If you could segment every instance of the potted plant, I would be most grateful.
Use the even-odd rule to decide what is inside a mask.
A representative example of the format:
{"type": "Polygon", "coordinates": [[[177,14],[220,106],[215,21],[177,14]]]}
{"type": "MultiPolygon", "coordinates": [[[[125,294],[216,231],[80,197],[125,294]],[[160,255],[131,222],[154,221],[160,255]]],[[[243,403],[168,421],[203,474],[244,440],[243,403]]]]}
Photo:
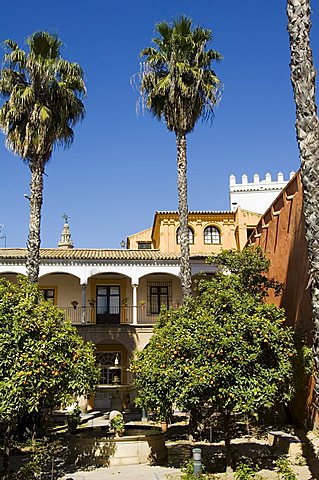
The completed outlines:
{"type": "Polygon", "coordinates": [[[78,304],[77,300],[73,300],[75,301],[71,301],[71,305],[73,306],[74,310],[76,310],[78,305],[78,304]]]}
{"type": "Polygon", "coordinates": [[[125,423],[123,417],[124,416],[120,413],[110,420],[110,428],[114,431],[115,437],[117,437],[122,436],[122,435],[124,432],[125,423]]]}
{"type": "Polygon", "coordinates": [[[74,406],[74,408],[68,413],[67,418],[67,424],[68,430],[70,433],[74,433],[81,422],[80,413],[81,415],[81,410],[78,404],[74,406]]]}

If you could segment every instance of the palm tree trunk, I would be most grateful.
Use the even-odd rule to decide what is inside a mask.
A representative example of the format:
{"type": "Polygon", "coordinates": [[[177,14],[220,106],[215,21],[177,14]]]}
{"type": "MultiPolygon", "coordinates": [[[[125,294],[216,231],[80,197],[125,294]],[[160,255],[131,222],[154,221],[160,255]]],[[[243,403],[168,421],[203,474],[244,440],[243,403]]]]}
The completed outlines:
{"type": "Polygon", "coordinates": [[[191,295],[191,274],[189,256],[189,245],[188,222],[188,211],[187,188],[187,155],[186,134],[176,134],[177,154],[178,184],[178,204],[180,231],[181,273],[182,294],[183,302],[191,295]]]}
{"type": "Polygon", "coordinates": [[[27,265],[26,263],[28,280],[33,283],[37,283],[38,281],[40,261],[40,237],[41,211],[43,200],[43,167],[42,162],[35,161],[29,163],[31,173],[30,192],[30,207],[29,230],[28,241],[27,246],[28,250],[27,265]]]}
{"type": "MultiPolygon", "coordinates": [[[[308,244],[308,255],[310,267],[312,302],[314,325],[314,341],[313,346],[317,371],[319,371],[319,240],[319,211],[318,207],[319,201],[319,127],[315,97],[315,84],[316,72],[314,67],[309,35],[311,26],[310,13],[310,0],[287,0],[288,29],[290,42],[291,57],[290,70],[296,108],[296,132],[301,164],[301,173],[304,195],[304,210],[306,229],[306,236],[308,244]]],[[[315,391],[319,400],[319,380],[317,374],[315,391]]]]}

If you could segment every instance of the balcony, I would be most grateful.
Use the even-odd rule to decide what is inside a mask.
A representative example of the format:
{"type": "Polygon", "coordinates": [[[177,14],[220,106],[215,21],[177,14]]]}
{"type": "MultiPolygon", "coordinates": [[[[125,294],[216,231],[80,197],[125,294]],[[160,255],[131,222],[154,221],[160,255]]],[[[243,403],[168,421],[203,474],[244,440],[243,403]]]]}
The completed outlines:
{"type": "Polygon", "coordinates": [[[57,307],[64,312],[65,318],[70,320],[72,324],[103,324],[110,325],[108,324],[122,325],[155,325],[158,315],[156,314],[148,314],[146,306],[138,306],[134,307],[130,306],[122,306],[111,314],[114,318],[111,322],[105,321],[106,322],[97,321],[98,313],[96,307],[89,306],[85,307],[77,306],[76,308],[72,307],[57,307]],[[135,311],[136,313],[136,321],[134,322],[135,311]]]}

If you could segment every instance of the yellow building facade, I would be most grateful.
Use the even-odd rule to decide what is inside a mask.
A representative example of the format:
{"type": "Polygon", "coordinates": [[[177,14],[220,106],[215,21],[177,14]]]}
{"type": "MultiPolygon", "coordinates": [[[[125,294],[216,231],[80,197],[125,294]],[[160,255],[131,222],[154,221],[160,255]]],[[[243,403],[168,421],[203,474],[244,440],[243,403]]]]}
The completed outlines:
{"type": "MultiPolygon", "coordinates": [[[[189,212],[188,219],[190,247],[190,255],[201,255],[205,256],[217,253],[224,249],[236,249],[241,250],[247,242],[247,239],[262,215],[238,208],[234,211],[199,211],[189,212]]],[[[178,212],[174,211],[160,211],[155,213],[153,226],[150,228],[129,236],[127,242],[128,249],[156,249],[166,253],[179,253],[179,225],[178,212]]]]}
{"type": "MultiPolygon", "coordinates": [[[[152,227],[129,236],[127,240],[127,248],[115,250],[105,249],[77,249],[73,247],[67,220],[64,225],[58,248],[43,248],[40,252],[40,267],[39,284],[46,299],[59,307],[76,327],[84,339],[95,343],[102,372],[101,381],[92,406],[101,409],[126,409],[132,407],[131,375],[128,371],[129,362],[135,351],[142,349],[148,344],[154,326],[162,305],[175,309],[181,302],[180,262],[179,245],[179,225],[177,212],[156,212],[152,227]]],[[[207,257],[224,249],[242,249],[251,231],[258,222],[261,215],[239,209],[233,212],[198,211],[189,213],[190,265],[193,280],[201,272],[213,273],[217,267],[206,263],[207,257]]],[[[26,275],[27,249],[13,248],[2,248],[0,252],[0,275],[15,283],[18,274],[26,275]]]]}

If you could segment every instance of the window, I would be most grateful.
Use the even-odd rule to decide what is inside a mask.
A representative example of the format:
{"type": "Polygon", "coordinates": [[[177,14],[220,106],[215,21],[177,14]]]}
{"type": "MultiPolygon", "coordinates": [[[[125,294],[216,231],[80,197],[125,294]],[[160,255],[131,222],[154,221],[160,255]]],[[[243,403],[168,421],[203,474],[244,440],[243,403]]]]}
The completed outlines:
{"type": "Polygon", "coordinates": [[[120,324],[120,286],[112,285],[101,285],[97,286],[96,295],[96,324],[120,324]]]}
{"type": "Polygon", "coordinates": [[[172,291],[172,282],[160,282],[154,283],[148,282],[148,315],[158,315],[163,305],[168,308],[170,306],[172,298],[171,299],[172,291]]]}
{"type": "MultiPolygon", "coordinates": [[[[191,227],[188,227],[189,243],[190,244],[194,244],[194,232],[191,227]]],[[[176,232],[176,243],[179,244],[180,244],[180,228],[179,226],[176,232]]]]}
{"type": "Polygon", "coordinates": [[[221,239],[220,232],[218,228],[213,226],[209,226],[205,228],[204,233],[204,243],[207,244],[221,244],[221,239]]]}
{"type": "Polygon", "coordinates": [[[138,248],[139,250],[150,249],[152,248],[152,243],[150,242],[138,242],[138,248]]]}
{"type": "Polygon", "coordinates": [[[255,232],[255,227],[247,227],[246,232],[247,230],[247,239],[249,239],[251,235],[255,232]]]}
{"type": "Polygon", "coordinates": [[[44,297],[46,301],[48,301],[53,304],[55,304],[55,289],[51,288],[43,288],[42,291],[44,297]]]}
{"type": "Polygon", "coordinates": [[[120,298],[120,286],[97,286],[97,314],[119,314],[120,298]]]}
{"type": "Polygon", "coordinates": [[[121,384],[121,371],[122,359],[121,352],[117,352],[97,352],[96,354],[97,362],[99,363],[101,370],[100,384],[105,384],[109,385],[114,384],[121,384]]]}

